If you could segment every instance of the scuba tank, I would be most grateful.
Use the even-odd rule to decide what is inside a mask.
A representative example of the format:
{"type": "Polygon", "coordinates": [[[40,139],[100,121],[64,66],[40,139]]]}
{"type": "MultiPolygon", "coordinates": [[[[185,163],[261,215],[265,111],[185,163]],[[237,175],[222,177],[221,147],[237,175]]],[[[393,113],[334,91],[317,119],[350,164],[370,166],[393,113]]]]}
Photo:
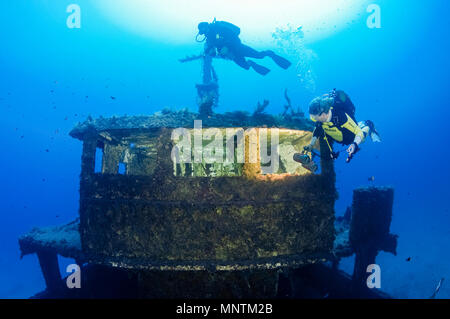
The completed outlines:
{"type": "MultiPolygon", "coordinates": [[[[237,26],[229,22],[225,21],[217,21],[215,17],[214,19],[209,25],[212,27],[216,26],[220,29],[225,30],[227,31],[228,37],[234,37],[238,38],[241,32],[240,28],[237,26]]],[[[201,33],[197,33],[196,39],[197,40],[195,41],[200,43],[205,41],[206,39],[206,35],[201,39],[199,39],[201,33]]]]}
{"type": "Polygon", "coordinates": [[[340,90],[333,89],[328,95],[330,97],[334,99],[333,108],[337,110],[341,110],[346,113],[355,121],[355,117],[356,109],[353,103],[350,98],[344,91],[340,90]]]}
{"type": "Polygon", "coordinates": [[[223,21],[218,21],[214,20],[213,24],[214,24],[220,27],[229,31],[232,35],[237,37],[239,36],[241,31],[239,27],[229,22],[223,21]]]}

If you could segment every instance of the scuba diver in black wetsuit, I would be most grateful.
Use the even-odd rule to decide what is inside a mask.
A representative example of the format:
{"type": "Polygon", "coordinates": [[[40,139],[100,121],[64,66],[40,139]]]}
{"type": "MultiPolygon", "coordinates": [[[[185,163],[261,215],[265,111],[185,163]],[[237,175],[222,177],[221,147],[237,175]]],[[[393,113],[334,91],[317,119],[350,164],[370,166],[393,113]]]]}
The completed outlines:
{"type": "Polygon", "coordinates": [[[309,109],[310,116],[312,121],[316,122],[316,126],[313,133],[313,137],[309,145],[304,147],[304,154],[294,154],[294,160],[303,164],[304,167],[314,171],[317,167],[313,165],[312,161],[306,153],[313,151],[313,148],[319,138],[323,138],[330,151],[331,158],[336,159],[339,153],[333,151],[332,144],[332,140],[344,145],[348,145],[347,151],[348,155],[347,161],[348,163],[359,150],[359,145],[364,142],[368,134],[374,142],[381,142],[380,138],[372,121],[367,120],[358,123],[355,118],[355,108],[351,100],[345,92],[333,90],[331,93],[315,98],[311,103],[309,109]],[[329,138],[332,139],[331,143],[329,138]]]}
{"type": "Polygon", "coordinates": [[[242,43],[239,37],[240,32],[240,28],[228,22],[214,20],[212,23],[202,22],[198,25],[199,32],[197,36],[197,41],[202,42],[198,40],[199,35],[203,35],[206,39],[205,50],[205,54],[213,57],[217,56],[218,57],[232,60],[241,67],[247,70],[251,67],[258,73],[265,76],[271,70],[250,60],[246,59],[247,57],[259,59],[262,59],[267,56],[271,58],[277,65],[286,70],[291,64],[291,62],[269,50],[263,51],[258,51],[242,43]]]}

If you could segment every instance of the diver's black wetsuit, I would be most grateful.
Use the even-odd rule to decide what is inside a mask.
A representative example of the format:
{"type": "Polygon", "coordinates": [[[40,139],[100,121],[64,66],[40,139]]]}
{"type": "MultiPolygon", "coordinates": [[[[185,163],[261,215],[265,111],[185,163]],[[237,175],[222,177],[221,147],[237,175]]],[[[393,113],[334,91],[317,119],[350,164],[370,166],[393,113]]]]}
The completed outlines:
{"type": "Polygon", "coordinates": [[[356,135],[358,135],[362,138],[364,138],[364,134],[354,118],[341,109],[337,108],[332,108],[332,116],[330,122],[321,123],[317,121],[314,131],[313,136],[319,138],[324,138],[325,134],[331,137],[335,141],[341,144],[345,145],[349,145],[353,143],[356,135]]]}
{"type": "Polygon", "coordinates": [[[267,56],[271,57],[279,66],[285,69],[289,67],[291,63],[285,59],[277,55],[272,51],[258,51],[242,43],[239,37],[239,28],[226,22],[220,21],[209,24],[209,29],[206,34],[206,44],[205,53],[215,56],[216,54],[215,49],[217,49],[219,56],[225,58],[232,60],[241,67],[247,70],[251,67],[257,72],[264,75],[271,71],[270,70],[250,60],[247,60],[246,57],[261,59],[267,56]],[[229,28],[230,24],[233,28],[229,28]]]}
{"type": "MultiPolygon", "coordinates": [[[[359,136],[361,140],[365,139],[367,132],[363,131],[356,120],[354,111],[355,109],[353,104],[348,96],[342,91],[337,91],[333,93],[334,95],[334,101],[331,110],[332,113],[330,121],[325,123],[317,122],[313,134],[314,137],[319,138],[324,138],[331,152],[333,152],[330,141],[328,140],[327,136],[333,140],[343,145],[351,145],[355,140],[356,136],[359,136]]],[[[310,118],[315,121],[313,117],[310,118]]]]}

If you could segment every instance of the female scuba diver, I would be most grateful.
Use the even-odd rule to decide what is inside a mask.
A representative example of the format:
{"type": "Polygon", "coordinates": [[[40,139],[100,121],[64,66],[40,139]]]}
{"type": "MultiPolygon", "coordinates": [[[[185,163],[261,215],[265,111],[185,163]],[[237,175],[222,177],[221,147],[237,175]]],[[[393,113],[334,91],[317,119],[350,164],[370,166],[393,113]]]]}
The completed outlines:
{"type": "Polygon", "coordinates": [[[341,144],[348,145],[347,151],[348,155],[347,162],[349,162],[358,151],[361,143],[363,143],[369,134],[373,142],[381,142],[378,132],[376,130],[373,122],[368,120],[364,121],[358,123],[355,118],[355,108],[351,100],[345,92],[333,90],[331,93],[315,98],[310,104],[309,109],[310,117],[316,124],[311,141],[308,146],[304,146],[304,154],[294,154],[294,160],[303,164],[305,168],[310,169],[312,167],[317,170],[315,165],[309,166],[305,166],[313,162],[305,153],[312,152],[314,146],[319,138],[323,138],[330,151],[331,158],[336,159],[340,153],[334,152],[328,137],[341,144]]]}
{"type": "Polygon", "coordinates": [[[213,23],[201,22],[198,26],[199,31],[196,39],[199,43],[206,40],[205,49],[205,54],[213,57],[217,56],[221,58],[233,60],[236,64],[248,71],[250,67],[258,73],[265,76],[271,70],[250,60],[246,59],[247,57],[259,59],[262,59],[267,56],[271,58],[279,66],[284,69],[290,68],[291,62],[269,50],[263,51],[258,51],[242,43],[239,37],[240,33],[240,28],[231,23],[224,21],[217,21],[214,19],[213,23]],[[200,35],[204,36],[203,40],[198,40],[200,35]]]}

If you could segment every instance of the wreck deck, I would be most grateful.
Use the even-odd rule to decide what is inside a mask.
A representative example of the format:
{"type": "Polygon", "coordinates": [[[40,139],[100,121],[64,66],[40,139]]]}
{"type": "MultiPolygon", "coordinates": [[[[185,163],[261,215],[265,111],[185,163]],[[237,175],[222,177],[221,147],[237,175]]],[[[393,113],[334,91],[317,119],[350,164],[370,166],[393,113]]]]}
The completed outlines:
{"type": "Polygon", "coordinates": [[[19,244],[21,252],[21,257],[42,251],[53,252],[61,256],[68,258],[72,258],[76,260],[83,260],[84,258],[81,247],[81,243],[79,231],[79,220],[76,220],[65,225],[41,228],[35,227],[29,232],[19,238],[19,244]]]}

